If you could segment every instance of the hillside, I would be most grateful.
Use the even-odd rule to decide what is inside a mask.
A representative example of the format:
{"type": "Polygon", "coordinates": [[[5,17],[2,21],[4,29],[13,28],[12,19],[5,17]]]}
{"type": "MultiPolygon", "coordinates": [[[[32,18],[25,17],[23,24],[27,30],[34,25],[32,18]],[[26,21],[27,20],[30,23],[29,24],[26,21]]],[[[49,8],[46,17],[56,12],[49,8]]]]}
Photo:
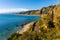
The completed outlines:
{"type": "Polygon", "coordinates": [[[45,7],[40,10],[34,11],[32,14],[30,13],[32,12],[28,13],[30,12],[26,12],[30,15],[30,14],[32,15],[40,15],[42,17],[40,19],[35,22],[34,23],[32,26],[28,26],[31,27],[26,31],[24,33],[20,34],[17,33],[13,34],[12,35],[9,39],[8,37],[8,40],[60,40],[60,4],[56,5],[50,6],[49,7],[45,7]]]}
{"type": "MultiPolygon", "coordinates": [[[[30,11],[26,11],[17,13],[17,14],[21,14],[30,15],[36,15],[33,13],[40,10],[28,10],[30,11]]],[[[38,15],[38,14],[37,13],[37,15],[38,15]]]]}

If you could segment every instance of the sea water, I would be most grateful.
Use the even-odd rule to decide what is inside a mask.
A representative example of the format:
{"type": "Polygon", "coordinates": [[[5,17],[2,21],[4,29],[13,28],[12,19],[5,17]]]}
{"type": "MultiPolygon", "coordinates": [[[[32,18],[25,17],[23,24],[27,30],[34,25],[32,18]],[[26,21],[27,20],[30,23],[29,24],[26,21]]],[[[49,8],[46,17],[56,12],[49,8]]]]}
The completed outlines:
{"type": "Polygon", "coordinates": [[[10,14],[0,14],[0,40],[7,40],[7,39],[10,35],[14,33],[22,27],[21,24],[28,22],[28,23],[34,21],[38,20],[40,17],[41,16],[32,16],[22,15],[10,14]]]}

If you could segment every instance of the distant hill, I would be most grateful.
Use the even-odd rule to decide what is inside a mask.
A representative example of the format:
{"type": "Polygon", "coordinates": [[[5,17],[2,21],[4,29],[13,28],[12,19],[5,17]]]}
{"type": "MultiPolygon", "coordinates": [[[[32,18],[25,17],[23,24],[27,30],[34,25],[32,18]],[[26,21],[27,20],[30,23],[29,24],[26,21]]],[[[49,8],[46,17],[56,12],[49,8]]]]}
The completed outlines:
{"type": "Polygon", "coordinates": [[[18,13],[18,14],[22,14],[31,15],[36,15],[34,14],[36,11],[40,11],[38,10],[29,10],[31,11],[26,11],[22,12],[24,11],[18,13]]]}
{"type": "Polygon", "coordinates": [[[27,30],[22,34],[18,34],[18,33],[13,34],[10,38],[7,39],[10,40],[60,40],[60,4],[56,5],[54,5],[47,7],[45,7],[40,10],[36,10],[24,12],[21,12],[29,15],[40,15],[42,17],[40,19],[35,22],[34,22],[32,26],[28,26],[31,28],[27,30]]]}

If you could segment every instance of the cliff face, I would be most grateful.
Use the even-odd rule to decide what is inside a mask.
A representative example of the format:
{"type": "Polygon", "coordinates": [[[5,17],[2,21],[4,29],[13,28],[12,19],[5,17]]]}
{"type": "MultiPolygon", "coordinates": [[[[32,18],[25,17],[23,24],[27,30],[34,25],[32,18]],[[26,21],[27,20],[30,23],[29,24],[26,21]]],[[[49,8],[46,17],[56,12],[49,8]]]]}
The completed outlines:
{"type": "Polygon", "coordinates": [[[41,10],[34,11],[32,14],[31,11],[29,11],[26,13],[33,15],[40,15],[41,16],[40,20],[38,20],[35,22],[34,23],[32,26],[29,27],[31,28],[22,34],[15,34],[7,40],[60,40],[60,30],[59,32],[60,28],[60,4],[58,5],[56,5],[42,8],[41,10]]]}

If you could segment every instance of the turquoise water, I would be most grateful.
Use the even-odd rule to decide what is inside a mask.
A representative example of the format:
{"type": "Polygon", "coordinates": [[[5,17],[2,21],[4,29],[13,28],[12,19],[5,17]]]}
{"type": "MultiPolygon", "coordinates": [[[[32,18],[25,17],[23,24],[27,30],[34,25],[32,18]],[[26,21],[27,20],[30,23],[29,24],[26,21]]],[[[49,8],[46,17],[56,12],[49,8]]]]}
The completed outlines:
{"type": "Polygon", "coordinates": [[[8,14],[0,14],[0,40],[7,40],[8,37],[15,32],[21,28],[21,24],[28,22],[28,23],[34,21],[38,20],[40,17],[38,16],[25,16],[27,15],[23,16],[25,15],[20,15],[8,14]],[[17,25],[18,25],[18,26],[17,27],[17,25]]]}

